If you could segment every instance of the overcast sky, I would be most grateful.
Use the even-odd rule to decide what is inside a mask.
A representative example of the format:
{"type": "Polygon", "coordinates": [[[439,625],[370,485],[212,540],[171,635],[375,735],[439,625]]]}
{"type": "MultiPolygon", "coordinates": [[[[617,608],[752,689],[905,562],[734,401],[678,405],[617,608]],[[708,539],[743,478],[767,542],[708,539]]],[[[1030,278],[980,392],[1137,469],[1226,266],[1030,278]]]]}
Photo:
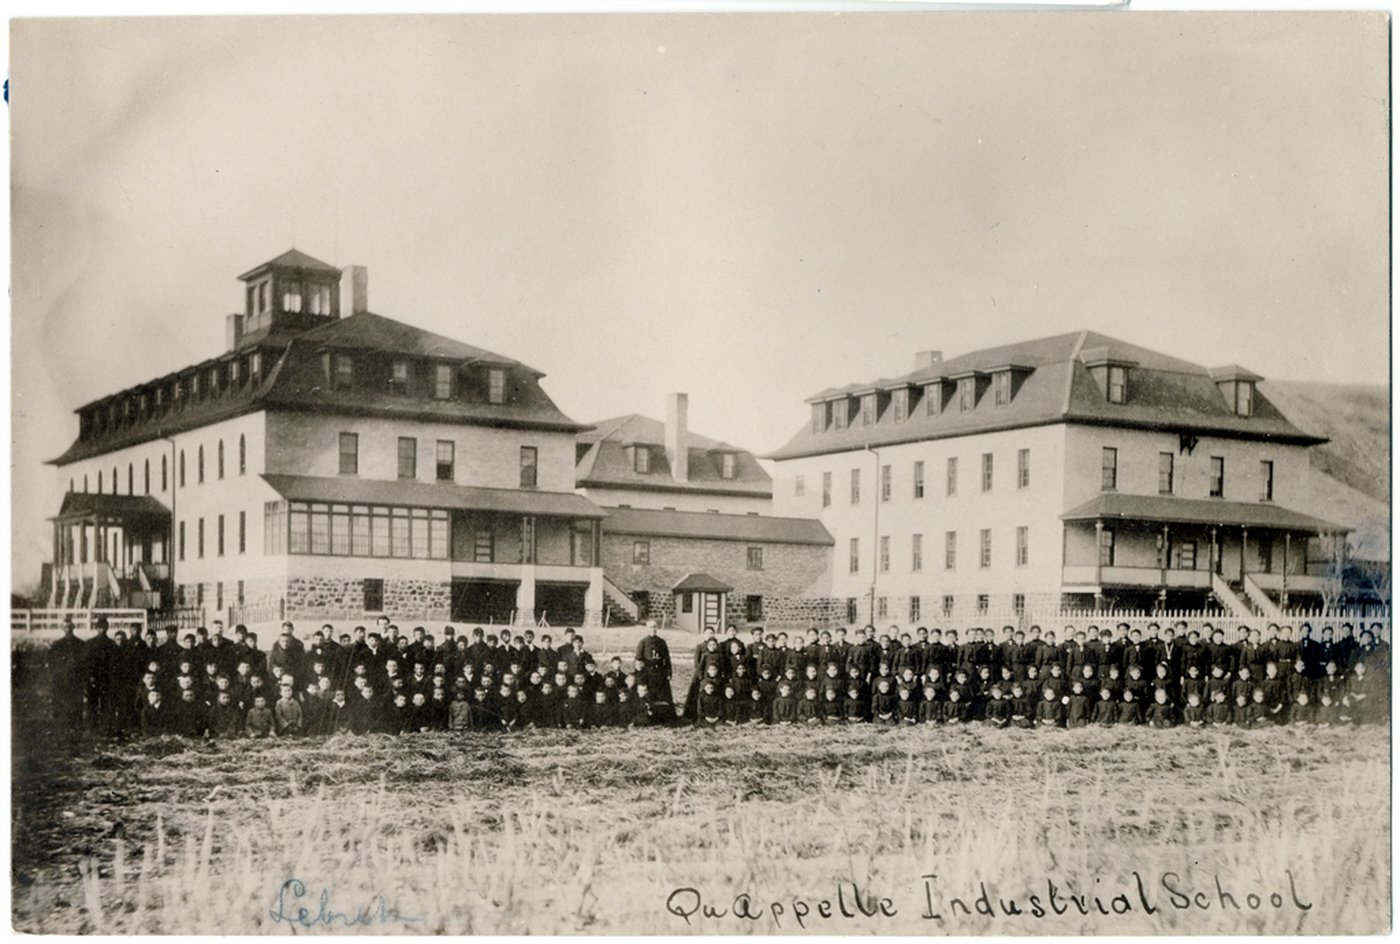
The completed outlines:
{"type": "Polygon", "coordinates": [[[371,309],[519,359],[547,373],[545,388],[568,415],[585,422],[637,411],[661,418],[666,392],[689,391],[693,430],[764,452],[780,446],[809,416],[802,399],[823,387],[908,371],[919,348],[951,354],[1086,327],[1207,365],[1238,362],[1270,378],[1385,383],[1388,373],[1387,26],[1380,14],[1035,14],[350,18],[16,21],[11,35],[14,581],[32,584],[51,541],[44,519],[58,511],[60,472],[43,464],[76,437],[76,406],[221,351],[225,315],[242,307],[238,274],[292,246],[337,265],[368,265],[371,309]]]}

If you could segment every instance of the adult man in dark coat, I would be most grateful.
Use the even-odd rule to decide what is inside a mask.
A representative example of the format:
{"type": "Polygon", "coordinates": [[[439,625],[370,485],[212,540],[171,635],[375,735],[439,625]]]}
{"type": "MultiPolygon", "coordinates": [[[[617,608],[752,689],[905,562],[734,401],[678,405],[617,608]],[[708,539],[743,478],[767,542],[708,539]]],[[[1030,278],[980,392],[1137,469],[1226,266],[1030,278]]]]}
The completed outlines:
{"type": "Polygon", "coordinates": [[[87,691],[90,725],[99,734],[110,734],[115,720],[115,711],[112,699],[112,677],[116,659],[116,645],[108,636],[108,623],[105,617],[98,617],[94,625],[97,634],[85,644],[84,659],[87,681],[87,691]]]}
{"type": "Polygon", "coordinates": [[[656,620],[649,620],[646,625],[647,633],[639,642],[635,654],[635,661],[641,665],[640,681],[646,684],[650,700],[655,704],[663,704],[670,708],[673,715],[673,696],[671,687],[672,667],[668,644],[659,634],[656,620]]]}
{"type": "Polygon", "coordinates": [[[55,706],[55,718],[59,732],[67,736],[77,735],[82,719],[85,683],[85,644],[76,637],[74,624],[71,618],[65,618],[63,625],[63,636],[50,647],[48,660],[50,684],[55,706]]]}

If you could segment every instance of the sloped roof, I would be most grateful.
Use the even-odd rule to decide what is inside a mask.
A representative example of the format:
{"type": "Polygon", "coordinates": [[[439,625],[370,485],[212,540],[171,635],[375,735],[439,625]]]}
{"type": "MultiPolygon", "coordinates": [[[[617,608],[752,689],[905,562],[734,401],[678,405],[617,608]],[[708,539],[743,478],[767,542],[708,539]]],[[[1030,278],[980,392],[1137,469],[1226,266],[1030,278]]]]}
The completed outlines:
{"type": "Polygon", "coordinates": [[[1345,532],[1349,528],[1270,503],[1229,502],[1211,499],[1190,499],[1166,496],[1113,493],[1104,493],[1060,515],[1066,521],[1112,519],[1269,528],[1306,532],[1314,534],[1345,532]]]}
{"type": "Polygon", "coordinates": [[[627,508],[610,508],[604,528],[605,533],[731,541],[751,543],[773,543],[819,545],[834,545],[834,540],[823,524],[816,519],[627,508]]]}
{"type": "Polygon", "coordinates": [[[341,271],[338,267],[314,258],[296,249],[292,248],[273,259],[256,266],[238,277],[242,281],[265,270],[274,268],[289,269],[298,269],[338,275],[341,271]]]}
{"type": "Polygon", "coordinates": [[[665,423],[636,413],[593,423],[593,430],[579,435],[578,442],[588,447],[576,465],[576,481],[579,487],[620,487],[651,490],[739,495],[766,498],[772,495],[772,479],[750,451],[688,431],[688,481],[680,482],[674,478],[670,462],[663,449],[665,442],[665,423]],[[625,447],[632,444],[645,444],[654,448],[649,473],[637,473],[625,447]],[[735,476],[724,479],[718,455],[722,452],[734,453],[735,476]]]}
{"type": "MultiPolygon", "coordinates": [[[[856,421],[844,429],[813,432],[810,420],[786,444],[764,457],[779,460],[906,442],[944,438],[1057,423],[1085,423],[1264,439],[1308,445],[1326,441],[1301,431],[1256,390],[1251,417],[1239,417],[1226,402],[1210,372],[1203,367],[1091,331],[1083,331],[976,351],[916,370],[884,384],[916,385],[1014,365],[1026,367],[1010,403],[998,407],[989,391],[980,395],[973,410],[963,412],[952,402],[930,417],[922,395],[911,405],[910,416],[898,423],[887,406],[870,427],[856,421]],[[1081,356],[1087,349],[1095,358],[1132,363],[1126,404],[1111,403],[1081,356]]],[[[844,390],[863,389],[862,384],[817,394],[812,403],[838,395],[844,390]]]]}
{"type": "Polygon", "coordinates": [[[727,593],[732,591],[732,587],[705,573],[692,573],[686,575],[673,586],[673,592],[710,592],[727,593]]]}
{"type": "Polygon", "coordinates": [[[168,518],[172,512],[152,495],[128,495],[69,492],[64,495],[58,517],[62,519],[86,517],[92,515],[120,519],[153,518],[168,518]]]}
{"type": "Polygon", "coordinates": [[[519,489],[506,489],[460,486],[454,484],[396,480],[373,480],[354,477],[324,477],[266,474],[261,477],[280,495],[289,500],[424,507],[429,508],[491,511],[571,518],[604,518],[609,514],[579,494],[519,489]]]}
{"type": "Polygon", "coordinates": [[[391,352],[427,358],[439,358],[467,363],[482,363],[504,366],[520,366],[542,377],[542,373],[529,368],[515,360],[402,322],[369,312],[362,312],[346,318],[336,320],[299,334],[297,341],[333,348],[391,352]]]}

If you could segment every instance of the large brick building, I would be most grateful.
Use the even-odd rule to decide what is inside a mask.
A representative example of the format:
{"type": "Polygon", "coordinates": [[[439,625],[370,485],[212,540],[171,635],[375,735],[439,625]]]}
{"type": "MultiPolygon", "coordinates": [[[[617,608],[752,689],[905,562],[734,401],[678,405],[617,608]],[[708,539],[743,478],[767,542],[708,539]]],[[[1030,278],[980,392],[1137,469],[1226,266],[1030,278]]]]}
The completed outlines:
{"type": "Polygon", "coordinates": [[[770,458],[777,462],[773,509],[780,515],[820,518],[835,538],[830,590],[848,622],[929,621],[1058,606],[1219,607],[1236,612],[1272,611],[1317,592],[1319,580],[1307,567],[1310,542],[1346,529],[1292,509],[1309,488],[1308,447],[1325,441],[1298,430],[1255,389],[1260,377],[1235,365],[1211,370],[1087,331],[974,352],[944,362],[936,351],[919,354],[913,371],[893,378],[829,389],[810,398],[812,420],[770,458]]]}
{"type": "Polygon", "coordinates": [[[45,590],[51,606],[159,606],[171,600],[218,610],[265,602],[291,617],[344,618],[382,610],[404,618],[486,621],[549,613],[554,622],[579,621],[603,608],[599,547],[602,510],[574,491],[575,435],[587,428],[562,414],[539,384],[543,374],[523,363],[369,312],[364,269],[341,270],[293,250],[243,274],[245,310],[227,318],[227,349],[216,356],[80,407],[78,439],[54,462],[68,490],[54,520],[54,559],[45,590]]]}
{"type": "Polygon", "coordinates": [[[598,422],[578,437],[577,485],[580,493],[609,510],[602,538],[602,559],[610,603],[620,614],[636,619],[653,618],[691,630],[728,624],[829,622],[832,616],[827,600],[832,538],[815,518],[776,518],[771,515],[772,481],[751,452],[689,431],[687,395],[679,393],[669,397],[665,422],[634,414],[598,422]]]}

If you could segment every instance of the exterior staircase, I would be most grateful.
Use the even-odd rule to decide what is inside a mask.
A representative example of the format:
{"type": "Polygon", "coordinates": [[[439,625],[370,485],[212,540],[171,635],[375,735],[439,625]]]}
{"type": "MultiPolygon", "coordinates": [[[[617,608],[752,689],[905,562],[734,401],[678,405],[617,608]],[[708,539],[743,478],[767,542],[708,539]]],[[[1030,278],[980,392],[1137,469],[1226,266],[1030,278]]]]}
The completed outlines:
{"type": "Polygon", "coordinates": [[[604,574],[603,583],[603,604],[607,625],[636,625],[640,619],[640,609],[625,591],[604,574]]]}
{"type": "Polygon", "coordinates": [[[1224,609],[1234,616],[1242,618],[1249,618],[1258,615],[1251,605],[1240,595],[1240,591],[1222,578],[1219,574],[1212,573],[1211,586],[1212,594],[1224,609]]]}
{"type": "Polygon", "coordinates": [[[1246,596],[1256,609],[1258,615],[1275,619],[1282,618],[1282,611],[1280,607],[1259,584],[1246,574],[1243,581],[1243,587],[1246,596]]]}

